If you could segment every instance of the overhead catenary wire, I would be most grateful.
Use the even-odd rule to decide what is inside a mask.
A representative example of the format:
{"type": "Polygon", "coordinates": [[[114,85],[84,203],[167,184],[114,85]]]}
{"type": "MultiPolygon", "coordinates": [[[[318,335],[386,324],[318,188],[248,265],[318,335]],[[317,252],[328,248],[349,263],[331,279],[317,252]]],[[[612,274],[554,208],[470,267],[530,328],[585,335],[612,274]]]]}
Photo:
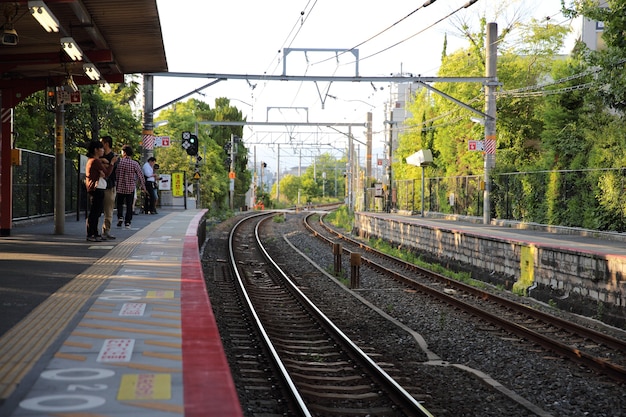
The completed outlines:
{"type": "MultiPolygon", "coordinates": [[[[354,51],[355,49],[376,38],[399,24],[414,14],[421,9],[433,4],[437,0],[429,0],[403,17],[379,32],[345,51],[343,51],[336,56],[340,56],[346,53],[354,51]]],[[[334,58],[332,57],[320,61],[313,64],[319,64],[327,61],[334,58]]]]}
{"type": "Polygon", "coordinates": [[[414,34],[395,43],[383,49],[371,54],[364,57],[360,58],[360,61],[373,57],[389,50],[409,40],[442,22],[457,13],[463,9],[468,8],[477,2],[479,0],[469,0],[467,3],[434,22],[423,29],[414,34]]]}

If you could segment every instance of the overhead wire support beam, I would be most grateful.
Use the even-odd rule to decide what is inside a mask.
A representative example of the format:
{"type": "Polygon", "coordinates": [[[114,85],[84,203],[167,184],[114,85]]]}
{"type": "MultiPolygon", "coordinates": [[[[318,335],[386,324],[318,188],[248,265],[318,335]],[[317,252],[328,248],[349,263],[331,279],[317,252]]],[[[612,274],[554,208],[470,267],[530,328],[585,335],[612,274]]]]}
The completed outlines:
{"type": "Polygon", "coordinates": [[[397,83],[418,82],[424,83],[441,82],[464,83],[485,83],[496,80],[492,77],[447,77],[402,75],[382,76],[336,76],[294,75],[241,74],[198,73],[181,72],[156,72],[149,75],[165,77],[196,78],[207,78],[225,80],[254,80],[277,81],[308,81],[331,82],[353,82],[386,83],[393,82],[397,83]]]}
{"type": "Polygon", "coordinates": [[[337,57],[341,54],[348,53],[352,53],[355,59],[355,76],[359,77],[359,49],[354,49],[318,48],[283,48],[283,76],[285,76],[287,72],[287,55],[292,52],[305,52],[305,54],[308,52],[334,52],[337,57]]]}
{"type": "Polygon", "coordinates": [[[264,122],[242,121],[200,121],[198,124],[221,126],[248,126],[252,125],[271,126],[305,126],[328,127],[336,126],[343,127],[350,127],[354,126],[359,127],[366,127],[367,123],[334,122],[264,122]]]}

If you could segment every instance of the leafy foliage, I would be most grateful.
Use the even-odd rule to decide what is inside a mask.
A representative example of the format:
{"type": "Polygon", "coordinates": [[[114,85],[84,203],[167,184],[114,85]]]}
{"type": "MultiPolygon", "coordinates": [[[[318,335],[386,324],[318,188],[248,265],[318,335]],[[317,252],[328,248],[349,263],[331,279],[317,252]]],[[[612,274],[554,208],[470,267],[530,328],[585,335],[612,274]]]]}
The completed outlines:
{"type": "MultiPolygon", "coordinates": [[[[231,135],[241,137],[242,131],[242,126],[214,126],[201,122],[212,121],[242,121],[242,113],[230,104],[229,100],[225,98],[218,98],[215,102],[215,107],[211,108],[207,103],[194,99],[179,103],[170,109],[162,110],[157,120],[165,120],[169,122],[159,129],[160,134],[170,136],[174,140],[174,145],[167,148],[156,149],[155,154],[162,170],[167,170],[171,172],[186,172],[187,178],[192,179],[197,169],[200,176],[200,195],[202,207],[213,207],[217,209],[224,209],[228,208],[229,184],[229,166],[226,161],[229,156],[225,147],[226,144],[231,142],[231,135]],[[176,145],[181,143],[181,135],[183,131],[197,132],[199,144],[199,154],[203,160],[196,162],[182,147],[176,145]]],[[[235,145],[237,150],[235,161],[235,194],[244,194],[249,188],[251,181],[251,174],[247,169],[247,150],[242,142],[238,141],[235,145]]]]}
{"type": "MultiPolygon", "coordinates": [[[[581,0],[573,3],[572,15],[581,13],[605,23],[605,50],[590,51],[582,44],[577,44],[569,58],[556,57],[563,44],[566,29],[548,22],[515,23],[506,27],[499,36],[498,79],[506,92],[519,90],[522,94],[498,94],[497,99],[497,162],[492,178],[492,208],[496,217],[543,223],[622,231],[626,229],[626,198],[622,197],[626,178],[623,174],[625,141],[623,111],[626,107],[626,78],[622,75],[626,58],[626,44],[623,34],[626,29],[626,7],[622,1],[608,1],[609,8],[598,8],[596,2],[581,0]],[[522,29],[516,43],[509,43],[506,38],[513,26],[522,29]],[[526,87],[544,85],[533,90],[543,90],[543,94],[523,94],[526,87]]],[[[419,178],[421,172],[404,164],[404,158],[420,149],[431,149],[435,162],[424,174],[430,178],[445,178],[437,183],[449,191],[437,194],[443,211],[450,208],[443,203],[451,190],[462,196],[464,190],[453,186],[453,178],[483,173],[483,159],[481,153],[468,151],[467,140],[483,140],[484,128],[470,122],[470,113],[456,104],[426,90],[418,91],[409,108],[414,118],[407,123],[414,127],[401,136],[394,168],[397,180],[419,178]]],[[[443,52],[439,76],[481,76],[484,72],[485,19],[473,33],[466,23],[458,27],[468,41],[468,47],[451,53],[443,52]]],[[[436,88],[451,96],[480,110],[485,100],[479,84],[441,83],[436,88]]],[[[469,205],[467,210],[470,215],[474,206],[469,205]]]]}

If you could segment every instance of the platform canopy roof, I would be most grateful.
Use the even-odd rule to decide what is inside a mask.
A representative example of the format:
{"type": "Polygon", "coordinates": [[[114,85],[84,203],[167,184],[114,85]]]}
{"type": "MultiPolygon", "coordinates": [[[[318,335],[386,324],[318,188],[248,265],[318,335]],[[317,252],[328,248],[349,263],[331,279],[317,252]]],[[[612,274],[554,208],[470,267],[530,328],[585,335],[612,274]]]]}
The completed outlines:
{"type": "Polygon", "coordinates": [[[98,83],[86,75],[85,64],[93,64],[103,79],[110,83],[121,82],[124,74],[139,73],[167,72],[167,65],[156,0],[72,0],[14,1],[0,0],[0,88],[5,96],[8,90],[18,94],[26,94],[63,83],[70,75],[77,85],[98,83]],[[47,31],[34,16],[32,9],[41,14],[48,11],[58,22],[58,31],[47,31]],[[68,41],[70,37],[83,53],[83,57],[75,62],[62,48],[62,40],[68,41]]]}

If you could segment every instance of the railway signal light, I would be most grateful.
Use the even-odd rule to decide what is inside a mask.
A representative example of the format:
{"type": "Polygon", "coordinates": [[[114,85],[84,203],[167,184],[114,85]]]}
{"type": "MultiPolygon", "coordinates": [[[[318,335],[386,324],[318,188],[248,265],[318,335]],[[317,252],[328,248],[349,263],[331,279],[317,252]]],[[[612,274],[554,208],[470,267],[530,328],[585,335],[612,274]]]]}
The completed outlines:
{"type": "Polygon", "coordinates": [[[197,156],[198,152],[198,140],[197,136],[187,131],[182,132],[182,140],[181,147],[186,151],[188,155],[193,156],[197,156]]]}
{"type": "Polygon", "coordinates": [[[187,154],[191,156],[195,156],[198,155],[198,140],[197,136],[192,134],[189,139],[189,143],[190,145],[187,149],[187,154]]]}

